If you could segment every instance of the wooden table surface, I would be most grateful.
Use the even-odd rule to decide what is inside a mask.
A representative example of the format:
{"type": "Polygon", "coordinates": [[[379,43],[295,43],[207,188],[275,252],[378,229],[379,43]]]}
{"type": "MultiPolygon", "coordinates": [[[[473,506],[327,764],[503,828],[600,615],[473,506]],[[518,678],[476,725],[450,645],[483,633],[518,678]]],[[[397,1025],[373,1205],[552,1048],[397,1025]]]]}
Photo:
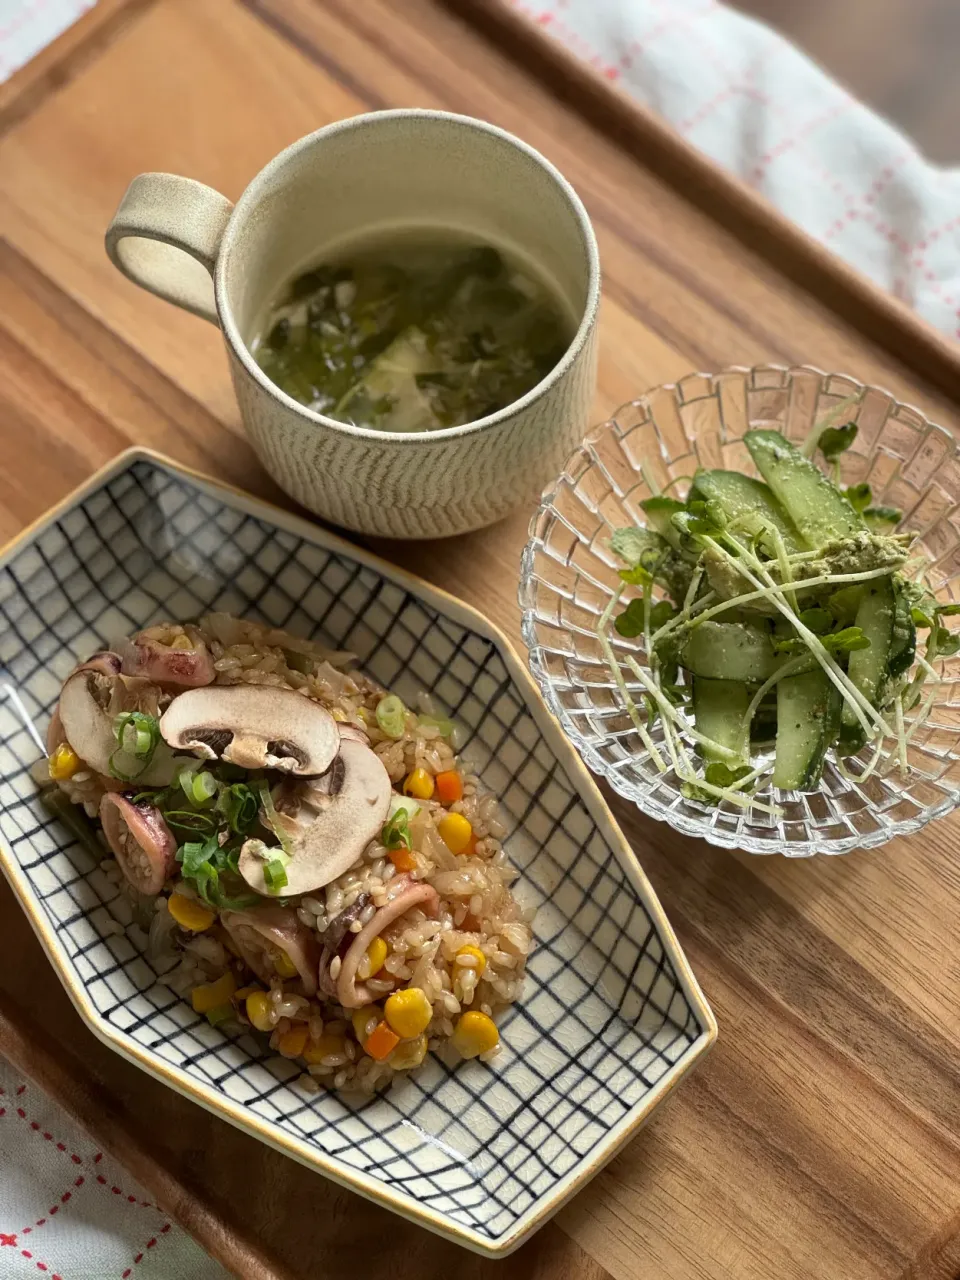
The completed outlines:
{"type": "MultiPolygon", "coordinates": [[[[721,1024],[716,1049],[638,1138],[521,1251],[501,1264],[474,1258],[311,1174],[169,1092],[99,1045],[74,1014],[4,885],[0,891],[0,994],[7,1008],[41,1006],[57,1044],[48,1056],[89,1122],[99,1112],[119,1156],[145,1177],[152,1158],[163,1168],[157,1193],[208,1245],[244,1274],[299,1277],[507,1277],[568,1280],[954,1280],[960,1270],[960,970],[956,940],[960,901],[960,820],[950,819],[868,855],[797,862],[733,855],[678,836],[612,798],[613,808],[657,890],[721,1024]]],[[[218,332],[131,287],[106,261],[101,235],[130,177],[142,170],[175,170],[211,183],[233,199],[276,150],[319,125],[373,106],[422,105],[468,111],[510,128],[544,151],[577,185],[596,224],[605,271],[597,418],[648,386],[691,370],[764,360],[807,361],[879,382],[955,429],[957,408],[716,224],[432,0],[102,0],[92,18],[0,92],[0,539],[11,536],[129,442],[143,443],[276,499],[241,432],[218,332]]],[[[529,511],[493,528],[449,543],[380,545],[384,554],[477,604],[518,640],[517,566],[529,511]]]]}

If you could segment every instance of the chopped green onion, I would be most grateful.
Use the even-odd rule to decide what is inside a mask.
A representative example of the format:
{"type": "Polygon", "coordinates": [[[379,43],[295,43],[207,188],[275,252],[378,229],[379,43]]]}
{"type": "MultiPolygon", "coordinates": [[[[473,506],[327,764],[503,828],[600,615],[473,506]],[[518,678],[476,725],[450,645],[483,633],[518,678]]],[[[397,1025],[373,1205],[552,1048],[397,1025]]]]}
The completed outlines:
{"type": "Polygon", "coordinates": [[[192,775],[190,786],[190,798],[197,804],[203,804],[217,793],[218,787],[217,781],[213,774],[207,771],[202,771],[192,775]]]}
{"type": "Polygon", "coordinates": [[[402,737],[405,731],[406,709],[400,698],[395,695],[388,695],[380,700],[376,708],[375,714],[378,725],[383,733],[388,737],[396,740],[402,737]]]}
{"type": "Polygon", "coordinates": [[[240,781],[225,787],[222,791],[218,803],[218,808],[225,818],[232,831],[240,836],[249,832],[256,818],[258,806],[256,797],[250,787],[240,781]]]}
{"type": "Polygon", "coordinates": [[[405,808],[399,808],[382,828],[381,838],[383,844],[388,850],[411,849],[411,842],[409,824],[409,816],[405,808]]]}
{"type": "Polygon", "coordinates": [[[216,830],[217,823],[214,814],[181,809],[177,810],[164,811],[164,817],[168,826],[172,829],[200,835],[210,835],[216,830]]]}
{"type": "Polygon", "coordinates": [[[220,844],[218,836],[214,834],[203,841],[186,842],[177,850],[176,859],[181,865],[183,878],[192,884],[203,901],[215,909],[242,910],[255,905],[263,899],[252,893],[232,897],[222,889],[220,882],[220,872],[236,872],[235,852],[220,844]]]}
{"type": "Polygon", "coordinates": [[[279,859],[272,859],[263,867],[264,880],[270,892],[277,892],[287,885],[288,879],[284,863],[279,859]]]}
{"type": "Polygon", "coordinates": [[[109,758],[108,766],[112,775],[123,781],[132,781],[148,768],[160,741],[159,723],[157,718],[149,714],[137,711],[120,712],[114,719],[113,732],[118,745],[109,758]],[[118,760],[118,756],[125,756],[137,767],[128,773],[118,760]]]}

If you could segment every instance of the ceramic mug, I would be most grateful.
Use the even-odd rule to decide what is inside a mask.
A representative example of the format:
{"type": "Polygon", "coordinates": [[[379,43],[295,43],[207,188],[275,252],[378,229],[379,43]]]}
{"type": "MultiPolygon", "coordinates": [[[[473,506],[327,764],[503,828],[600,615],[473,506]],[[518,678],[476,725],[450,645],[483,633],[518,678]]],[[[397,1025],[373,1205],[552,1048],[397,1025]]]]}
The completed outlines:
{"type": "Polygon", "coordinates": [[[132,181],[106,233],[106,250],[116,266],[136,284],[222,327],[244,426],[268,472],[299,503],[337,524],[366,533],[409,539],[444,536],[487,525],[538,494],[583,437],[594,391],[600,274],[596,241],[582,202],[562,175],[534,149],[494,125],[444,112],[408,109],[363,114],[323,128],[282,150],[253,180],[235,206],[218,192],[194,180],[165,173],[144,173],[132,181]],[[576,322],[575,336],[559,364],[525,396],[494,414],[461,426],[420,433],[383,432],[339,422],[307,408],[276,387],[259,368],[248,346],[284,284],[327,252],[369,235],[413,226],[452,228],[509,250],[550,282],[576,322]]]}

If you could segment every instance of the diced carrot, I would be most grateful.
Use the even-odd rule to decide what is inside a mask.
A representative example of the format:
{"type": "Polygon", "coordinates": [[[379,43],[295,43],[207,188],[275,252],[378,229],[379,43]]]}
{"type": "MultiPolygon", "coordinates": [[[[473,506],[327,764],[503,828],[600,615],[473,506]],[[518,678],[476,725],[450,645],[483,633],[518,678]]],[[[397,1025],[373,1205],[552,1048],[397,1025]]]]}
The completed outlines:
{"type": "Polygon", "coordinates": [[[384,1019],[376,1027],[366,1040],[363,1047],[365,1052],[377,1061],[382,1061],[389,1055],[399,1042],[400,1038],[389,1026],[384,1019]]]}
{"type": "Polygon", "coordinates": [[[411,850],[406,848],[400,848],[393,850],[389,850],[388,855],[396,870],[402,872],[408,872],[414,870],[416,866],[416,861],[411,850]]]}
{"type": "Polygon", "coordinates": [[[445,806],[449,806],[462,798],[463,792],[462,776],[455,770],[449,770],[437,774],[435,778],[435,797],[445,806]]]}

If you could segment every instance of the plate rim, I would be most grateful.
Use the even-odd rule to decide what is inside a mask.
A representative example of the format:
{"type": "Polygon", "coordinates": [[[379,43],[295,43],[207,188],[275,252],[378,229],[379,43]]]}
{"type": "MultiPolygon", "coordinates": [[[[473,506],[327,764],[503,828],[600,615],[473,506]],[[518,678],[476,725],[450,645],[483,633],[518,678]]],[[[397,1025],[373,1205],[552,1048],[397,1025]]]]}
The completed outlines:
{"type": "Polygon", "coordinates": [[[504,1257],[518,1248],[615,1156],[716,1041],[718,1024],[657,896],[593,777],[550,709],[540,687],[506,634],[472,605],[320,525],[155,450],[135,445],[116,455],[0,547],[0,569],[70,510],[141,461],[209,490],[227,504],[325,548],[349,556],[494,643],[512,678],[519,684],[537,726],[572,781],[608,843],[617,849],[621,864],[650,915],[680,985],[703,1030],[682,1056],[654,1085],[639,1106],[631,1110],[588,1159],[574,1166],[503,1234],[493,1239],[393,1190],[374,1176],[345,1168],[333,1157],[318,1151],[304,1140],[275,1130],[274,1125],[205,1083],[193,1080],[118,1029],[107,1026],[72,972],[55,930],[40,912],[31,886],[6,841],[0,837],[0,866],[77,1012],[94,1035],[121,1056],[207,1110],[331,1180],[472,1251],[491,1258],[504,1257]]]}

